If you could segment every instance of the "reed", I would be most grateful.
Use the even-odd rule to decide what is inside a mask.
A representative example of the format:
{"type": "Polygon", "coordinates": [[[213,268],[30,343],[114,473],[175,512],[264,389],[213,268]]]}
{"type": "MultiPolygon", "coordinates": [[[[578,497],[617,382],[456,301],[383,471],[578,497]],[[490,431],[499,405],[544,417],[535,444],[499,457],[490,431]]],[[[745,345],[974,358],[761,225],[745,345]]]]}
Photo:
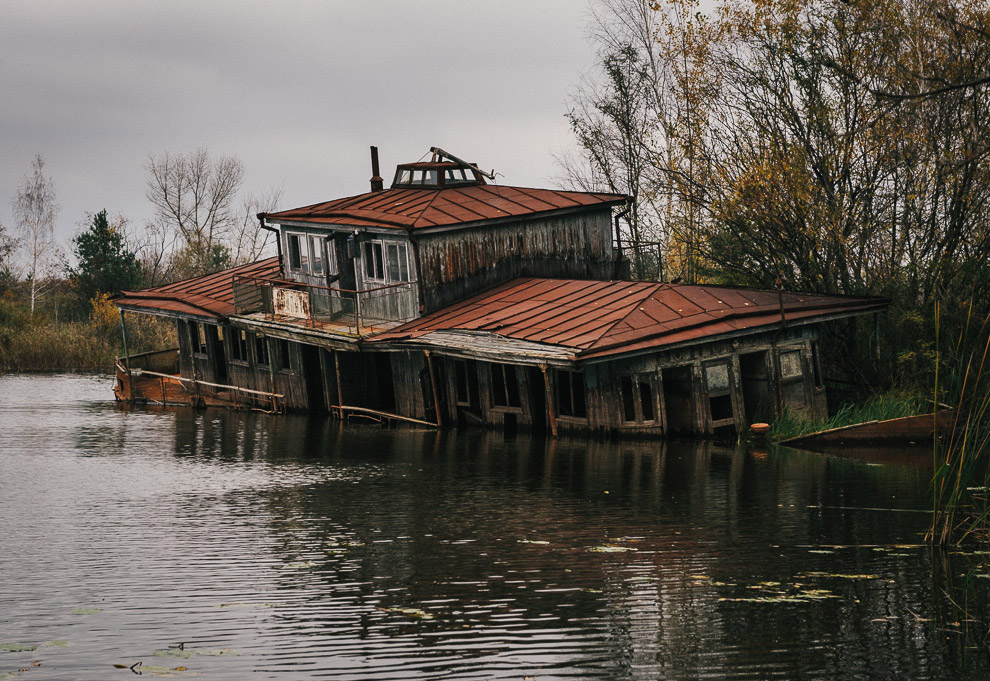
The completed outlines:
{"type": "Polygon", "coordinates": [[[872,421],[880,421],[926,413],[930,407],[922,396],[906,392],[893,391],[872,396],[863,402],[846,404],[839,408],[835,414],[826,419],[806,420],[787,410],[772,422],[768,437],[774,442],[825,430],[872,421]]]}
{"type": "MultiPolygon", "coordinates": [[[[122,339],[118,324],[108,326],[91,320],[62,323],[44,322],[0,327],[0,372],[37,372],[70,371],[113,372],[115,357],[123,354],[122,339]]],[[[176,346],[174,325],[149,317],[136,323],[128,323],[129,350],[133,353],[176,346]]]]}
{"type": "MultiPolygon", "coordinates": [[[[941,438],[936,437],[933,447],[934,469],[932,484],[933,519],[926,541],[939,545],[958,544],[974,538],[990,539],[990,505],[988,499],[988,463],[990,456],[990,368],[987,361],[990,350],[990,317],[984,319],[977,329],[969,316],[945,352],[937,352],[936,385],[936,403],[946,401],[956,409],[951,432],[941,438]]],[[[941,329],[939,309],[936,305],[936,340],[938,344],[941,329]]]]}

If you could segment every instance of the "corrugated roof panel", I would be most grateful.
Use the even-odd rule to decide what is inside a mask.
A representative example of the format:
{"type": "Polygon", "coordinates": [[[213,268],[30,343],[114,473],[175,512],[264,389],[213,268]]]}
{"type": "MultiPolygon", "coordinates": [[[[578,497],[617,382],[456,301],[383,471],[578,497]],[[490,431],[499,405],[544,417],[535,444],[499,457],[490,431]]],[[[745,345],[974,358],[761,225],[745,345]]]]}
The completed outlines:
{"type": "Polygon", "coordinates": [[[409,227],[416,229],[438,226],[449,226],[489,219],[516,217],[555,210],[599,206],[603,208],[625,202],[626,196],[616,194],[590,193],[491,185],[436,189],[394,188],[310,205],[269,214],[265,217],[271,221],[289,220],[327,224],[357,224],[390,228],[409,227]]]}
{"type": "MultiPolygon", "coordinates": [[[[575,348],[577,359],[600,357],[689,341],[702,342],[735,330],[780,325],[778,293],[721,287],[678,285],[637,282],[613,282],[526,278],[515,280],[493,290],[476,295],[464,304],[443,310],[374,337],[374,343],[421,335],[422,330],[445,331],[477,328],[478,320],[484,320],[485,329],[526,343],[537,342],[575,348]]],[[[883,309],[887,303],[884,299],[795,294],[784,294],[784,304],[788,320],[864,313],[883,309]]]]}

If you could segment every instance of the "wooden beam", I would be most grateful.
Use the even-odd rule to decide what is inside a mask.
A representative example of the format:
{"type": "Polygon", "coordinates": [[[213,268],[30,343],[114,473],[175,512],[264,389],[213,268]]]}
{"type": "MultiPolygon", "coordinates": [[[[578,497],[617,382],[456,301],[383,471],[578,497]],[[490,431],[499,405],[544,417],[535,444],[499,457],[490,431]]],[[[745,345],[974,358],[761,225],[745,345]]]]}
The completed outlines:
{"type": "Polygon", "coordinates": [[[431,355],[430,351],[424,351],[427,362],[433,399],[436,423],[437,426],[441,426],[442,422],[440,406],[436,379],[431,355]]]}
{"type": "Polygon", "coordinates": [[[343,404],[342,391],[341,374],[338,354],[339,354],[337,350],[332,350],[334,359],[338,401],[338,414],[340,419],[343,419],[343,409],[342,411],[343,404]]]}
{"type": "Polygon", "coordinates": [[[553,437],[558,437],[558,429],[555,414],[555,410],[548,371],[548,366],[541,363],[540,368],[543,375],[548,413],[548,416],[551,429],[551,433],[553,437]]]}

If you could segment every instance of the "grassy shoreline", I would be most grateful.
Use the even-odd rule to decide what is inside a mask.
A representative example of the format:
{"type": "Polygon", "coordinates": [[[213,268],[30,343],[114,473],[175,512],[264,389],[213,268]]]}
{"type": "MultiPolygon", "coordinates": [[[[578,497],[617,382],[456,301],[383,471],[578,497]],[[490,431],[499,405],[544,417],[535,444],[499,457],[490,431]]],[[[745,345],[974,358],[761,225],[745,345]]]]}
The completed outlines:
{"type": "MultiPolygon", "coordinates": [[[[119,324],[105,325],[86,320],[57,323],[48,323],[0,327],[0,373],[70,372],[75,373],[113,373],[115,358],[124,354],[119,324]]],[[[175,346],[175,333],[172,324],[148,317],[135,324],[128,323],[129,352],[133,353],[175,346]]]]}

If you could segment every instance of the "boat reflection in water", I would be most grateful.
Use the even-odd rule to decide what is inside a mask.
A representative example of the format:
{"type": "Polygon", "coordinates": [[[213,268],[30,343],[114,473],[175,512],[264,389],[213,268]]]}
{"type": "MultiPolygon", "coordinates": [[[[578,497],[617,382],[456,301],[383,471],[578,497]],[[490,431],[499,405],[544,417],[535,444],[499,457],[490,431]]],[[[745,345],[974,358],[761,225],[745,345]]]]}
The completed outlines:
{"type": "MultiPolygon", "coordinates": [[[[180,665],[207,678],[508,678],[693,679],[697,678],[984,679],[990,672],[984,640],[988,601],[985,556],[932,553],[919,542],[928,522],[926,467],[875,463],[782,449],[755,452],[707,443],[609,442],[506,435],[497,431],[392,429],[302,415],[125,408],[90,401],[66,405],[55,415],[44,400],[0,412],[0,460],[6,473],[0,511],[9,529],[0,558],[3,640],[38,646],[34,651],[0,652],[0,673],[42,660],[53,678],[104,678],[118,661],[171,670],[180,665]],[[12,426],[29,418],[53,421],[36,437],[13,437],[12,426]],[[69,647],[42,645],[60,639],[69,647]]],[[[19,389],[64,391],[66,378],[34,379],[19,389]]]]}

